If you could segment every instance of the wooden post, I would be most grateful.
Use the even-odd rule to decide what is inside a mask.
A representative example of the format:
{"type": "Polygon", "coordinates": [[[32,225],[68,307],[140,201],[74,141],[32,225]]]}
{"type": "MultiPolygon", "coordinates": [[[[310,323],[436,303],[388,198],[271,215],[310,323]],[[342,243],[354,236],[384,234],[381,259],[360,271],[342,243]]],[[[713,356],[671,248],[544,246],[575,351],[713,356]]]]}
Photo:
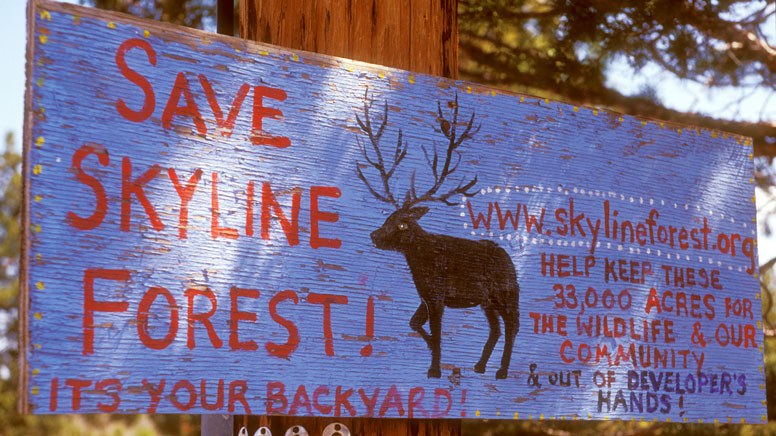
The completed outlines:
{"type": "MultiPolygon", "coordinates": [[[[456,79],[458,66],[457,0],[391,0],[369,1],[337,0],[240,0],[240,37],[299,50],[309,51],[456,79]]],[[[325,426],[334,421],[347,425],[352,434],[368,436],[431,435],[457,436],[461,434],[461,420],[401,420],[337,418],[263,417],[251,418],[249,429],[252,433],[260,425],[266,425],[276,434],[285,434],[286,429],[294,425],[303,425],[311,435],[319,436],[325,426]]]]}

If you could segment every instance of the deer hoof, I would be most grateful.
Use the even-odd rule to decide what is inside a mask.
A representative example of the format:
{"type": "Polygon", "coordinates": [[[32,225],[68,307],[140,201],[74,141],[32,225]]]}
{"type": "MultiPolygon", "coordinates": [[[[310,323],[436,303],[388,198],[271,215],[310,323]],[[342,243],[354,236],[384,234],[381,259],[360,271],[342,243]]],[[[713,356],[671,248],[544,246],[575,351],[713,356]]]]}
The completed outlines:
{"type": "Polygon", "coordinates": [[[474,367],[474,371],[477,373],[481,374],[485,373],[486,369],[486,364],[477,363],[474,367]]]}
{"type": "Polygon", "coordinates": [[[430,368],[427,374],[428,378],[440,378],[441,376],[441,370],[438,368],[430,368]]]}
{"type": "Polygon", "coordinates": [[[504,368],[500,368],[496,373],[496,379],[506,379],[508,374],[508,369],[504,368]]]}

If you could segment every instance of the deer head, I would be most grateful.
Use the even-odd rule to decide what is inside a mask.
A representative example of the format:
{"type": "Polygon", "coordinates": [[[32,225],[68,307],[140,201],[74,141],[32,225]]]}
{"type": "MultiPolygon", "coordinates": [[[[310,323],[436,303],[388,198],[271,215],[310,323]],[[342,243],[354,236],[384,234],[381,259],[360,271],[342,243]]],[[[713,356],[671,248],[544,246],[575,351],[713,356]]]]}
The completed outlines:
{"type": "Polygon", "coordinates": [[[369,114],[374,102],[369,98],[367,89],[364,98],[363,118],[357,113],[356,120],[361,131],[369,141],[368,147],[360,136],[357,140],[361,153],[367,163],[357,163],[357,175],[374,198],[391,205],[396,209],[386,220],[381,227],[370,234],[376,248],[390,250],[401,251],[413,245],[416,239],[427,234],[417,222],[429,211],[428,207],[418,204],[439,202],[451,206],[456,204],[450,199],[457,195],[471,197],[477,192],[473,189],[478,180],[476,176],[467,182],[463,177],[454,188],[444,189],[444,186],[452,174],[457,170],[461,160],[460,148],[464,141],[473,138],[481,126],[474,126],[475,114],[471,113],[468,122],[459,122],[459,109],[457,92],[454,100],[447,103],[449,118],[443,112],[441,103],[437,102],[438,112],[435,130],[445,136],[445,153],[440,157],[435,144],[430,152],[424,145],[421,148],[433,180],[433,185],[418,196],[415,180],[415,170],[411,175],[409,188],[400,202],[391,190],[390,181],[396,170],[407,154],[408,144],[403,138],[402,128],[398,130],[396,145],[386,153],[381,147],[380,143],[388,123],[388,106],[386,101],[382,115],[374,118],[369,114]],[[375,168],[380,182],[373,185],[365,175],[364,168],[375,168]]]}

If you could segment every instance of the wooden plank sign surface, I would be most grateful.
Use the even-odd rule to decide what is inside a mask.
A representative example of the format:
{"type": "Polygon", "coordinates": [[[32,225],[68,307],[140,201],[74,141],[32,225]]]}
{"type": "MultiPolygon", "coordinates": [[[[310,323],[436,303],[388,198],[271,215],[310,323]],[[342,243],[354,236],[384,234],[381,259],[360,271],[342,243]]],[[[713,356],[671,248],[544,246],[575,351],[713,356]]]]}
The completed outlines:
{"type": "Polygon", "coordinates": [[[487,87],[239,40],[65,4],[32,2],[30,13],[26,125],[24,294],[25,406],[35,413],[231,413],[360,417],[538,419],[650,419],[692,422],[760,422],[765,415],[764,385],[750,139],[719,132],[666,124],[533,97],[509,94],[487,87]]]}

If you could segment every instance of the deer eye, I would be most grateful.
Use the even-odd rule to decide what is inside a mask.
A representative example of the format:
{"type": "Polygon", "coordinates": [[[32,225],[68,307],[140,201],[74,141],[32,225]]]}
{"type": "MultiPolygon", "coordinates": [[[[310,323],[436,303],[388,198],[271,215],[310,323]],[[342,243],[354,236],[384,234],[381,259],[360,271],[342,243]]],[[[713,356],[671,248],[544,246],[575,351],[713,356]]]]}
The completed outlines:
{"type": "Polygon", "coordinates": [[[408,226],[406,223],[399,223],[397,227],[398,227],[399,230],[407,230],[408,226]]]}

